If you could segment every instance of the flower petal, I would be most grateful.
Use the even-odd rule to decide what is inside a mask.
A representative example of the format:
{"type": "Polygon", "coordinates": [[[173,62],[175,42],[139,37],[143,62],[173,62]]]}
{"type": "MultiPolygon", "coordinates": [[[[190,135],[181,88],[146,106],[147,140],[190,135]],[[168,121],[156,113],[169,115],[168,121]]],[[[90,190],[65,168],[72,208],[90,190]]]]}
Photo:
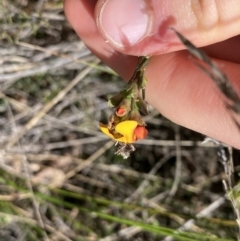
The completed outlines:
{"type": "Polygon", "coordinates": [[[137,126],[134,131],[134,137],[136,138],[133,138],[137,140],[136,141],[140,139],[144,139],[147,135],[148,133],[147,129],[143,126],[137,126]]]}
{"type": "Polygon", "coordinates": [[[118,125],[117,123],[115,130],[124,136],[118,139],[118,140],[122,142],[128,143],[132,143],[136,141],[133,139],[134,131],[138,124],[136,121],[132,120],[128,120],[121,122],[118,125]]]}
{"type": "Polygon", "coordinates": [[[122,135],[122,137],[116,138],[110,133],[106,125],[99,123],[100,128],[102,132],[112,139],[113,139],[116,141],[127,143],[132,143],[138,140],[139,139],[144,139],[146,136],[148,132],[146,128],[143,126],[139,126],[137,121],[133,120],[127,120],[117,124],[114,130],[122,135]]]}
{"type": "Polygon", "coordinates": [[[99,123],[99,126],[102,132],[111,138],[114,139],[113,135],[110,133],[106,125],[105,125],[101,123],[99,123]]]}
{"type": "Polygon", "coordinates": [[[106,135],[112,139],[116,141],[127,143],[127,138],[126,140],[125,136],[123,136],[119,138],[115,138],[109,131],[107,127],[108,126],[101,123],[99,123],[99,126],[102,132],[106,135]]]}

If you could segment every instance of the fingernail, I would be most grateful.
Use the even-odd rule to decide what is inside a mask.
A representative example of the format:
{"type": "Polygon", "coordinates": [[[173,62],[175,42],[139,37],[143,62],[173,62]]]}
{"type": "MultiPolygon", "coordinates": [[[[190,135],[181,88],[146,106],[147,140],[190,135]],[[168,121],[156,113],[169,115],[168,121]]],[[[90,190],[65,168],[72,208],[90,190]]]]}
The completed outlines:
{"type": "Polygon", "coordinates": [[[100,11],[98,18],[98,23],[106,38],[114,44],[120,47],[131,46],[137,43],[147,36],[150,31],[152,20],[151,12],[147,2],[149,0],[106,0],[103,4],[100,11]]]}

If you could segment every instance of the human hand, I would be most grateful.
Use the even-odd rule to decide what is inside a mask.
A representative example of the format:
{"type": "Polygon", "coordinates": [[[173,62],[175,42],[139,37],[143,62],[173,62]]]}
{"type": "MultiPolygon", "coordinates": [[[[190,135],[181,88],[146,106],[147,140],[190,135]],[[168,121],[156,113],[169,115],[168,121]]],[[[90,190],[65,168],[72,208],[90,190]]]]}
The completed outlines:
{"type": "Polygon", "coordinates": [[[219,1],[209,0],[184,0],[180,1],[168,0],[163,1],[153,0],[65,0],[65,12],[69,21],[79,36],[94,54],[118,73],[125,79],[129,79],[133,73],[137,60],[135,56],[152,55],[151,60],[146,71],[148,82],[146,89],[146,100],[166,117],[179,124],[236,147],[240,149],[240,134],[224,105],[222,97],[213,82],[189,60],[189,55],[186,50],[178,51],[185,48],[169,28],[173,27],[197,46],[205,50],[228,76],[239,94],[240,92],[240,48],[240,2],[236,0],[223,0],[219,1]]]}

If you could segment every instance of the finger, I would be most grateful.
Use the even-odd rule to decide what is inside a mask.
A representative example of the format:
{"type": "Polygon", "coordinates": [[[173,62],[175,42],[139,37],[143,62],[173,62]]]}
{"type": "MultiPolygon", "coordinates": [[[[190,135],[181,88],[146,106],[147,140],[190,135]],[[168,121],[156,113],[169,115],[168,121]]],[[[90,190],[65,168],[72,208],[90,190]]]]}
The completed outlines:
{"type": "MultiPolygon", "coordinates": [[[[182,51],[177,53],[172,53],[160,56],[153,57],[147,69],[148,82],[146,91],[148,101],[162,113],[173,121],[177,123],[212,137],[234,146],[240,148],[239,134],[224,106],[222,100],[213,83],[202,72],[189,62],[188,53],[182,51]]],[[[95,1],[88,1],[70,0],[65,2],[65,11],[70,22],[81,37],[90,48],[108,64],[123,72],[130,69],[130,72],[124,76],[131,75],[135,65],[133,57],[123,57],[116,58],[113,62],[107,53],[114,50],[101,38],[97,31],[93,16],[94,7],[95,1]],[[89,24],[87,26],[83,18],[87,20],[89,24]],[[120,68],[115,66],[121,65],[120,68]]],[[[237,82],[239,74],[239,65],[218,61],[220,65],[233,81],[237,82]]]]}
{"type": "Polygon", "coordinates": [[[66,16],[71,25],[79,36],[85,43],[91,51],[110,67],[116,71],[119,74],[126,80],[130,78],[137,62],[137,58],[127,55],[122,54],[117,51],[113,48],[107,43],[105,41],[99,33],[97,29],[94,16],[94,11],[97,0],[88,0],[84,1],[74,0],[65,0],[64,4],[64,8],[66,16]]]}
{"type": "MultiPolygon", "coordinates": [[[[118,52],[106,42],[102,38],[96,28],[96,24],[94,18],[94,14],[95,6],[98,0],[88,0],[90,1],[82,0],[83,1],[75,0],[65,0],[65,12],[68,19],[70,23],[73,27],[79,36],[85,43],[100,59],[111,67],[125,79],[129,79],[136,63],[137,59],[127,56],[123,55],[118,52]]],[[[240,63],[240,47],[239,49],[240,36],[237,36],[226,41],[215,44],[204,48],[210,56],[235,62],[240,63]]],[[[196,45],[195,41],[192,42],[196,45]]],[[[137,53],[133,54],[137,56],[137,53]]]]}
{"type": "Polygon", "coordinates": [[[208,55],[219,59],[223,59],[231,62],[240,63],[240,35],[238,35],[227,40],[211,45],[202,48],[202,49],[209,54],[208,55]]]}
{"type": "MultiPolygon", "coordinates": [[[[189,58],[189,54],[185,51],[181,51],[177,53],[171,53],[159,56],[155,56],[151,58],[150,63],[147,68],[147,74],[148,82],[146,90],[147,101],[160,111],[160,113],[167,117],[174,122],[231,145],[237,148],[240,148],[240,134],[224,104],[222,96],[212,81],[197,67],[193,64],[189,58]]],[[[223,72],[227,73],[238,93],[240,93],[240,84],[238,80],[240,72],[239,64],[232,63],[215,59],[215,61],[221,68],[223,72]]]]}
{"type": "Polygon", "coordinates": [[[215,43],[240,34],[240,0],[223,0],[219,1],[211,0],[180,0],[182,1],[168,0],[163,1],[155,0],[99,0],[96,7],[96,16],[98,29],[104,38],[116,49],[122,52],[132,55],[154,55],[182,49],[183,47],[172,31],[169,31],[169,27],[172,27],[192,41],[199,47],[215,43]]]}

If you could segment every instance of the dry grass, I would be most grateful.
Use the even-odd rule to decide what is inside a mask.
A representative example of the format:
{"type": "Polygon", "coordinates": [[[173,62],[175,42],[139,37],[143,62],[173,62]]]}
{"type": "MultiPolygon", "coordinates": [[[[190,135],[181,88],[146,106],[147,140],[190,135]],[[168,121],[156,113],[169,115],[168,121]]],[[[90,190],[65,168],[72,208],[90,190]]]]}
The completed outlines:
{"type": "MultiPolygon", "coordinates": [[[[149,128],[149,138],[137,144],[137,150],[127,161],[115,155],[114,143],[99,132],[98,125],[99,120],[105,120],[110,113],[107,104],[107,98],[121,89],[124,83],[105,66],[98,61],[78,38],[66,21],[62,8],[62,1],[55,0],[41,1],[18,0],[14,1],[0,0],[0,146],[0,240],[58,240],[99,240],[103,241],[122,240],[174,240],[205,240],[235,240],[237,235],[237,225],[231,204],[225,197],[225,192],[222,182],[225,176],[224,169],[218,159],[216,145],[210,142],[202,143],[203,136],[175,125],[164,118],[156,111],[150,107],[150,113],[146,120],[149,128]]],[[[238,153],[234,152],[236,174],[239,168],[238,153]]],[[[238,192],[236,187],[233,194],[235,198],[238,192]]]]}

